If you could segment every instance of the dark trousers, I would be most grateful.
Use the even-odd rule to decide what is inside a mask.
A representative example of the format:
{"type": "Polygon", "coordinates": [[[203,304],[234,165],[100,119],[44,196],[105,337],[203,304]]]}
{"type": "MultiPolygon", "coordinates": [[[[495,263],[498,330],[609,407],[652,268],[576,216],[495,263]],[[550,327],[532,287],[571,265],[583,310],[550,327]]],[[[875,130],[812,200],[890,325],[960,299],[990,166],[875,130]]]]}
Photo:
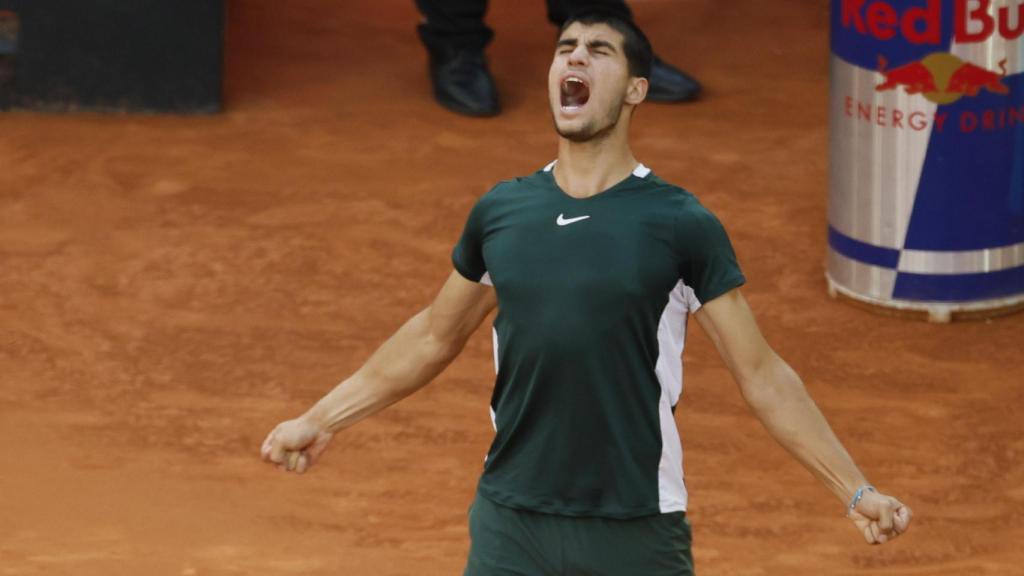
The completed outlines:
{"type": "MultiPolygon", "coordinates": [[[[492,39],[494,33],[484,22],[487,5],[487,0],[416,0],[417,6],[425,18],[425,22],[418,27],[420,37],[428,49],[439,51],[467,48],[483,49],[492,39]]],[[[585,8],[597,7],[620,14],[627,19],[633,18],[631,12],[622,0],[547,0],[548,19],[556,26],[561,26],[570,14],[585,8]]]]}
{"type": "Polygon", "coordinates": [[[683,511],[628,519],[612,519],[596,517],[568,517],[503,507],[478,494],[470,510],[468,519],[471,544],[464,576],[495,576],[557,574],[604,576],[695,576],[692,551],[692,529],[683,511]]]}

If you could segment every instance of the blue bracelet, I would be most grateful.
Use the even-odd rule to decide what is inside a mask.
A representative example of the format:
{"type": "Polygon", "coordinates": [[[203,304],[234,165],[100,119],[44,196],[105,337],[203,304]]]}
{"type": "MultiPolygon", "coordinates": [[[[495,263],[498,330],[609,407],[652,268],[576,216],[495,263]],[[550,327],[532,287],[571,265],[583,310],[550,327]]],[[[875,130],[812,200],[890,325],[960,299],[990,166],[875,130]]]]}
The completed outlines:
{"type": "Polygon", "coordinates": [[[876,492],[876,490],[873,486],[869,484],[865,484],[857,489],[847,509],[847,516],[849,516],[854,510],[856,506],[862,498],[866,490],[867,491],[876,492]]]}

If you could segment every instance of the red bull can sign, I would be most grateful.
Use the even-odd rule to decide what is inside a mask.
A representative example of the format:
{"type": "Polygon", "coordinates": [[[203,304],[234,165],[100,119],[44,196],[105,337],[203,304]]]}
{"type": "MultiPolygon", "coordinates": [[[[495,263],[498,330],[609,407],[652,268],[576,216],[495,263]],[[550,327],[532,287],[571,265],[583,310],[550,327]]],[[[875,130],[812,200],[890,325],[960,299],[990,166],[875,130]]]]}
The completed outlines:
{"type": "Polygon", "coordinates": [[[831,149],[827,279],[831,293],[886,308],[927,312],[933,320],[944,321],[959,315],[991,315],[1024,307],[1024,0],[834,0],[831,18],[831,149]]]}

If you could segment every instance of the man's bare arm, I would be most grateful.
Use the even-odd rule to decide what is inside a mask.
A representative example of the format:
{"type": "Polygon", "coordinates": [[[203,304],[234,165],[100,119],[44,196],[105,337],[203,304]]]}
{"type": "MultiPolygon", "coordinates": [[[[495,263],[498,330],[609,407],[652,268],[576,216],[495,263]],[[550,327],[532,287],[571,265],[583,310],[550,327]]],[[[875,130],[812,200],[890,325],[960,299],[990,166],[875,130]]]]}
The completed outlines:
{"type": "Polygon", "coordinates": [[[444,370],[461,351],[469,337],[496,305],[496,296],[492,287],[469,281],[453,271],[432,304],[414,316],[376,350],[362,367],[324,396],[301,417],[280,423],[263,443],[262,452],[264,459],[279,464],[284,469],[302,472],[319,457],[334,433],[402,399],[424,386],[444,370]]]}
{"type": "MultiPolygon", "coordinates": [[[[750,307],[737,288],[704,305],[695,315],[698,321],[715,345],[739,386],[745,400],[773,437],[817,477],[846,505],[867,481],[839,440],[806,390],[800,378],[787,363],[772,350],[760,332],[750,307]]],[[[907,529],[911,515],[910,510],[895,499],[875,492],[862,492],[862,497],[850,515],[869,543],[883,543],[907,529]]]]}
{"type": "Polygon", "coordinates": [[[392,336],[379,347],[359,370],[316,403],[309,413],[309,417],[321,427],[334,432],[344,428],[411,394],[428,383],[445,369],[462,350],[467,340],[497,303],[493,288],[467,280],[456,272],[452,272],[433,303],[410,319],[392,336]]]}

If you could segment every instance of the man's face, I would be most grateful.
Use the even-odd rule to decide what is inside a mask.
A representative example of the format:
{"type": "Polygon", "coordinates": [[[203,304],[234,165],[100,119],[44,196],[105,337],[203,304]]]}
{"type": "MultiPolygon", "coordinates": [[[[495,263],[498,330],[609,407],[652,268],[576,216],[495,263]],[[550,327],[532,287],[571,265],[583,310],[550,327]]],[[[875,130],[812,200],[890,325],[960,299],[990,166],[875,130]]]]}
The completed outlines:
{"type": "Polygon", "coordinates": [[[556,130],[562,137],[579,143],[610,132],[618,122],[624,103],[636,104],[644,98],[645,90],[636,97],[637,83],[647,84],[644,80],[630,77],[628,64],[623,49],[623,35],[605,24],[586,25],[575,21],[561,34],[549,72],[549,98],[556,130]]]}

